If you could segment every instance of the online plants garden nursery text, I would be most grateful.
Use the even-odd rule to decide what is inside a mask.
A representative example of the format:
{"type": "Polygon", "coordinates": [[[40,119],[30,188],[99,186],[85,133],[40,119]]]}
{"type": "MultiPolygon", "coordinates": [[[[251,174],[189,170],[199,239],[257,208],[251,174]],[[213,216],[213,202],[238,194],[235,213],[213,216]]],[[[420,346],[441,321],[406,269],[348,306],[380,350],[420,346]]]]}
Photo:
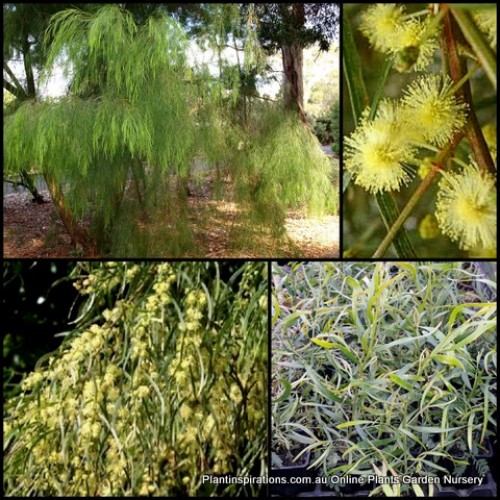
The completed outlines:
{"type": "Polygon", "coordinates": [[[213,484],[278,484],[282,485],[287,484],[323,484],[340,485],[355,484],[359,485],[404,484],[424,484],[447,485],[482,485],[485,477],[462,477],[446,476],[442,477],[402,475],[397,477],[389,476],[368,475],[366,476],[336,476],[312,478],[310,477],[291,477],[247,476],[243,477],[202,475],[202,479],[203,483],[207,482],[213,484]]]}
{"type": "Polygon", "coordinates": [[[388,476],[368,475],[366,476],[332,476],[328,478],[319,478],[322,482],[329,483],[333,485],[338,484],[366,484],[371,485],[390,484],[420,484],[465,485],[482,485],[484,477],[456,477],[449,475],[442,477],[404,475],[398,476],[388,476]]]}

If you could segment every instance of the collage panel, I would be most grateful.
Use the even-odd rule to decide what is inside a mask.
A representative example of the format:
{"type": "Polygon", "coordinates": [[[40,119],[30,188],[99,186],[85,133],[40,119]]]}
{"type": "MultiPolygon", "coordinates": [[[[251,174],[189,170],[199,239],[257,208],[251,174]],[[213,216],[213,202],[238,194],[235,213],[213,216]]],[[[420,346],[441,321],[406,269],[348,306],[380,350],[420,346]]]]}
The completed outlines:
{"type": "Polygon", "coordinates": [[[382,496],[498,496],[497,387],[496,4],[78,4],[7,4],[3,4],[4,49],[3,338],[3,496],[295,497],[382,496]]]}
{"type": "Polygon", "coordinates": [[[229,3],[169,4],[79,4],[77,9],[61,4],[8,4],[3,5],[6,54],[4,65],[4,255],[9,258],[66,258],[137,259],[314,258],[338,258],[340,254],[339,206],[340,202],[340,129],[339,4],[233,4],[229,3]]]}
{"type": "Polygon", "coordinates": [[[270,493],[282,496],[495,496],[498,470],[494,453],[497,431],[497,375],[496,262],[310,262],[272,263],[271,384],[271,473],[276,479],[270,493]]]}
{"type": "Polygon", "coordinates": [[[497,234],[496,141],[496,54],[497,4],[451,4],[343,4],[343,257],[347,259],[437,258],[464,259],[495,259],[497,234]]]}
{"type": "Polygon", "coordinates": [[[3,484],[5,496],[81,496],[158,496],[162,497],[211,496],[258,496],[266,492],[262,483],[243,483],[240,478],[267,475],[267,441],[268,272],[266,263],[233,261],[224,263],[204,262],[31,262],[9,261],[4,268],[4,317],[3,484]]]}

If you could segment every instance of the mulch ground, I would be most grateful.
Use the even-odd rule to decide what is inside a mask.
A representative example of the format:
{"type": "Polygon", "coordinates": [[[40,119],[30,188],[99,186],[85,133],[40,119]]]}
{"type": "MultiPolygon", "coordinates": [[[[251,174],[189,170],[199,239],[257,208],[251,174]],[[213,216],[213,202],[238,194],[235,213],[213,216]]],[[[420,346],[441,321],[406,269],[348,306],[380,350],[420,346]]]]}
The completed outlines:
{"type": "MultiPolygon", "coordinates": [[[[208,199],[205,193],[189,197],[191,220],[197,246],[196,253],[185,257],[214,258],[322,258],[326,259],[339,257],[339,218],[331,216],[319,219],[305,218],[296,212],[290,212],[285,225],[288,243],[273,237],[268,231],[246,226],[239,207],[231,202],[208,199]]],[[[4,258],[98,258],[103,256],[93,255],[84,255],[73,248],[70,239],[56,213],[47,191],[42,193],[47,202],[43,204],[32,203],[30,194],[25,192],[4,195],[3,204],[4,258]]]]}

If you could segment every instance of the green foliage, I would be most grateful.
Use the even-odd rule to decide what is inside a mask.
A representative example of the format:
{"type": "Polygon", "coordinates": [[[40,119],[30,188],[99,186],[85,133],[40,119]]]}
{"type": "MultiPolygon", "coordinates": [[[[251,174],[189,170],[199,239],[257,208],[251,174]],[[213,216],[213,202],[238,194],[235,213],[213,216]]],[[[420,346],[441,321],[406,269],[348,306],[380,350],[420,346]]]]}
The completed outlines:
{"type": "Polygon", "coordinates": [[[254,27],[250,19],[244,31],[249,41],[245,46],[246,67],[230,65],[222,58],[221,50],[229,36],[242,29],[237,9],[216,7],[209,17],[214,23],[204,39],[218,51],[219,77],[214,77],[207,66],[189,67],[187,59],[188,42],[185,33],[172,17],[157,12],[139,25],[130,13],[116,5],[108,5],[95,12],[71,9],[58,12],[52,19],[46,38],[47,77],[55,64],[61,64],[72,77],[69,95],[58,99],[26,102],[12,115],[7,117],[4,126],[5,172],[17,172],[29,165],[55,180],[71,213],[78,221],[91,224],[92,240],[101,253],[122,256],[180,256],[194,250],[186,188],[195,161],[205,161],[206,173],[216,172],[217,180],[226,174],[236,186],[236,198],[251,215],[250,220],[282,234],[285,213],[290,208],[303,208],[312,213],[336,212],[338,201],[331,179],[331,166],[322,155],[312,134],[281,111],[250,104],[249,85],[263,62],[254,27]]]}
{"type": "Polygon", "coordinates": [[[63,49],[67,54],[65,65],[76,74],[71,88],[74,95],[53,101],[28,102],[6,121],[4,132],[6,150],[5,171],[17,171],[25,165],[36,165],[42,172],[51,174],[67,189],[66,195],[72,209],[80,220],[89,215],[90,203],[102,226],[101,231],[109,226],[115,218],[132,162],[147,162],[152,175],[148,175],[148,187],[154,187],[166,172],[187,175],[194,139],[194,128],[189,109],[189,89],[184,81],[186,70],[184,56],[186,41],[178,25],[167,16],[156,16],[140,27],[135,25],[131,15],[114,6],[107,6],[94,15],[74,9],[64,11],[55,15],[50,30],[49,65],[53,64],[63,49]],[[85,93],[89,81],[97,85],[100,95],[85,99],[77,96],[85,93]]]}
{"type": "Polygon", "coordinates": [[[239,170],[236,179],[240,196],[248,201],[255,217],[261,221],[266,221],[277,228],[283,224],[286,208],[305,208],[312,216],[336,212],[338,205],[337,191],[333,185],[333,166],[320,149],[318,142],[311,132],[292,114],[283,117],[282,113],[267,109],[259,119],[255,138],[247,144],[243,144],[234,161],[239,170]]]}
{"type": "MultiPolygon", "coordinates": [[[[482,263],[383,263],[292,263],[288,266],[273,266],[273,351],[272,384],[273,452],[278,454],[290,449],[296,459],[308,450],[312,453],[312,466],[325,476],[351,474],[362,475],[437,475],[446,471],[443,464],[444,458],[459,466],[476,452],[486,438],[496,433],[496,302],[496,275],[485,274],[482,263]]],[[[409,485],[393,485],[391,496],[409,495],[409,485]]],[[[375,488],[373,494],[382,493],[380,486],[375,488]]]]}
{"type": "Polygon", "coordinates": [[[261,475],[266,474],[266,449],[267,267],[260,262],[220,266],[216,263],[79,263],[75,285],[84,299],[76,327],[55,352],[40,359],[34,372],[24,379],[21,394],[7,402],[4,408],[4,491],[6,496],[212,496],[222,494],[257,494],[257,486],[230,485],[218,487],[202,482],[202,474],[261,475]]]}
{"type": "Polygon", "coordinates": [[[314,133],[322,144],[332,144],[332,150],[339,154],[340,150],[340,126],[339,103],[337,100],[325,115],[317,117],[314,122],[314,133]]]}

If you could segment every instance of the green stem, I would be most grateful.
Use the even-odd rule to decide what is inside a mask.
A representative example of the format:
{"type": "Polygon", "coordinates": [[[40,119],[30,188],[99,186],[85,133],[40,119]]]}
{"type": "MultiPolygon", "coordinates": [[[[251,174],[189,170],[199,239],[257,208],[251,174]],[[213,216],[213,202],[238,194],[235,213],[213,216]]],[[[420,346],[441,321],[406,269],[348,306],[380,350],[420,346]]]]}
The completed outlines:
{"type": "Polygon", "coordinates": [[[388,57],[385,61],[381,71],[373,98],[371,107],[370,111],[369,120],[373,120],[375,117],[379,102],[382,96],[388,76],[389,76],[390,70],[394,62],[394,57],[388,57]]]}
{"type": "Polygon", "coordinates": [[[431,185],[438,173],[438,171],[433,169],[425,178],[413,194],[399,215],[399,216],[389,229],[387,234],[371,258],[377,259],[378,258],[382,258],[389,247],[399,232],[403,227],[404,223],[409,216],[416,205],[431,185]]]}
{"type": "Polygon", "coordinates": [[[369,100],[368,95],[364,81],[362,71],[362,65],[357,51],[353,34],[347,16],[343,16],[343,62],[344,74],[346,81],[350,98],[352,112],[355,124],[357,124],[363,111],[368,105],[369,100]]]}
{"type": "Polygon", "coordinates": [[[408,236],[408,234],[402,224],[394,232],[393,229],[401,218],[401,215],[394,196],[392,193],[380,193],[376,195],[377,204],[378,206],[388,232],[383,241],[386,241],[391,234],[389,243],[383,252],[385,252],[391,243],[394,243],[394,247],[398,256],[398,257],[415,258],[416,254],[408,236]]]}
{"type": "MultiPolygon", "coordinates": [[[[382,258],[392,242],[403,227],[403,225],[417,204],[431,185],[439,173],[439,168],[433,168],[428,174],[412,195],[394,223],[390,228],[386,236],[372,257],[373,258],[382,258]]],[[[437,157],[434,163],[440,166],[454,150],[462,138],[463,134],[459,134],[454,139],[437,157]]]]}
{"type": "Polygon", "coordinates": [[[480,68],[479,64],[477,64],[470,70],[456,83],[453,86],[450,90],[451,95],[456,93],[466,82],[470,80],[471,76],[480,68]]]}
{"type": "Polygon", "coordinates": [[[461,30],[464,36],[475,52],[496,92],[497,89],[497,83],[496,74],[497,68],[495,55],[488,44],[480,30],[476,26],[469,13],[464,10],[457,9],[450,4],[451,11],[461,30]]]}

